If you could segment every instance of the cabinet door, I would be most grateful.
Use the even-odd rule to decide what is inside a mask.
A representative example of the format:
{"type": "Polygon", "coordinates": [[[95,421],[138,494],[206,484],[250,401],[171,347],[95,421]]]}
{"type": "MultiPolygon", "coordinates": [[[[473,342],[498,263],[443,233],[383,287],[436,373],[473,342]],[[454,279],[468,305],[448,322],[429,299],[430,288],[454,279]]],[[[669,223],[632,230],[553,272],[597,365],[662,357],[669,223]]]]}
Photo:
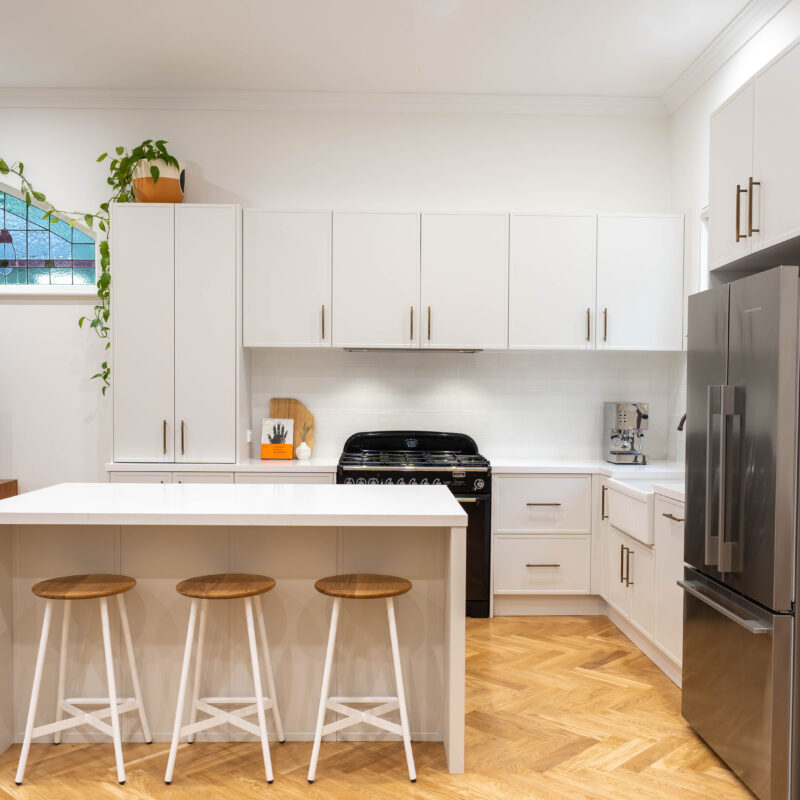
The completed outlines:
{"type": "Polygon", "coordinates": [[[510,222],[509,293],[509,344],[511,349],[524,348],[584,349],[593,348],[593,319],[595,300],[596,251],[596,216],[532,216],[512,215],[510,222]]]}
{"type": "Polygon", "coordinates": [[[315,213],[279,213],[247,209],[243,215],[243,345],[253,347],[311,347],[330,346],[331,316],[331,214],[327,212],[315,213]]]}
{"type": "Polygon", "coordinates": [[[655,642],[680,664],[682,659],[683,599],[683,594],[677,583],[683,576],[684,504],[672,502],[657,496],[655,502],[655,595],[656,599],[655,642]]]}
{"type": "Polygon", "coordinates": [[[759,232],[753,232],[752,245],[754,251],[800,235],[800,208],[797,197],[800,180],[800,111],[796,99],[800,94],[800,46],[796,46],[755,79],[753,142],[753,178],[761,184],[754,188],[754,226],[759,232]]]}
{"type": "Polygon", "coordinates": [[[180,462],[213,462],[226,463],[235,461],[235,420],[237,237],[237,215],[235,206],[178,206],[175,210],[175,459],[180,462]]]}
{"type": "Polygon", "coordinates": [[[172,482],[180,484],[189,483],[196,484],[200,483],[207,484],[232,484],[234,480],[233,472],[176,472],[172,474],[172,482]]]}
{"type": "Polygon", "coordinates": [[[607,599],[608,595],[609,576],[606,566],[606,551],[609,546],[608,541],[609,522],[608,517],[608,489],[605,483],[605,478],[595,475],[592,479],[593,509],[593,515],[591,529],[591,552],[592,556],[591,583],[592,593],[607,599]]]}
{"type": "Polygon", "coordinates": [[[748,178],[752,175],[753,143],[753,85],[751,81],[711,116],[710,124],[709,211],[709,269],[715,269],[750,253],[752,239],[747,237],[747,218],[748,196],[736,189],[748,189],[748,178]],[[739,234],[737,237],[737,209],[739,218],[739,234]]]}
{"type": "Polygon", "coordinates": [[[654,636],[655,622],[654,556],[652,548],[629,539],[625,543],[629,550],[630,557],[626,554],[626,575],[630,584],[630,620],[644,633],[650,638],[654,636]]]}
{"type": "Polygon", "coordinates": [[[630,616],[631,606],[631,593],[625,582],[627,562],[627,551],[625,547],[629,545],[629,541],[613,527],[609,526],[607,530],[605,560],[607,602],[627,618],[630,616]]]}
{"type": "Polygon", "coordinates": [[[508,217],[504,215],[442,215],[422,215],[422,307],[424,314],[423,346],[433,348],[506,348],[508,344],[508,217]]]}
{"type": "Polygon", "coordinates": [[[334,213],[333,221],[332,305],[337,316],[332,331],[333,347],[380,347],[405,348],[419,346],[420,252],[419,215],[390,213],[334,213]]]}
{"type": "Polygon", "coordinates": [[[112,206],[112,231],[111,238],[113,277],[111,305],[113,329],[113,459],[118,462],[168,462],[173,460],[174,368],[174,206],[159,204],[124,204],[112,206]]]}
{"type": "Polygon", "coordinates": [[[116,472],[110,472],[108,478],[109,482],[114,483],[172,483],[172,475],[168,472],[132,472],[118,471],[116,472]]]}
{"type": "Polygon", "coordinates": [[[678,215],[654,216],[623,216],[601,215],[598,220],[596,337],[598,347],[604,349],[655,350],[681,350],[683,346],[682,335],[683,301],[683,218],[678,215]]]}

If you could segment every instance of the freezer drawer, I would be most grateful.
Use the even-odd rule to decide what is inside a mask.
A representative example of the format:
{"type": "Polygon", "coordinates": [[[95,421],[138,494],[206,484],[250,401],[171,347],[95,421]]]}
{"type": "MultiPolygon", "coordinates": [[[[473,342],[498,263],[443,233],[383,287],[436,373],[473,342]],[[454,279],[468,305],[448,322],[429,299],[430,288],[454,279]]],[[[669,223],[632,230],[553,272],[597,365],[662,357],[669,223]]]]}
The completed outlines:
{"type": "Polygon", "coordinates": [[[761,800],[784,800],[787,796],[791,691],[791,660],[793,617],[787,614],[773,614],[747,601],[697,572],[687,568],[682,586],[684,590],[682,713],[694,729],[761,800]]]}

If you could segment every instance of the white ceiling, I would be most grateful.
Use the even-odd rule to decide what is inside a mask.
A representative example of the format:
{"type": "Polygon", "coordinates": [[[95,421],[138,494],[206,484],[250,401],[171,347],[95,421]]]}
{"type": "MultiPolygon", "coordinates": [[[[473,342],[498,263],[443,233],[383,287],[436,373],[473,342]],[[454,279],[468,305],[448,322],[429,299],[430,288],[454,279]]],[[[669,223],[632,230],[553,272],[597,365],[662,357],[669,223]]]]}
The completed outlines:
{"type": "Polygon", "coordinates": [[[438,93],[660,97],[750,1],[746,0],[224,0],[139,0],[135,3],[47,0],[0,0],[3,34],[0,40],[0,87],[86,89],[329,92],[438,93]]]}

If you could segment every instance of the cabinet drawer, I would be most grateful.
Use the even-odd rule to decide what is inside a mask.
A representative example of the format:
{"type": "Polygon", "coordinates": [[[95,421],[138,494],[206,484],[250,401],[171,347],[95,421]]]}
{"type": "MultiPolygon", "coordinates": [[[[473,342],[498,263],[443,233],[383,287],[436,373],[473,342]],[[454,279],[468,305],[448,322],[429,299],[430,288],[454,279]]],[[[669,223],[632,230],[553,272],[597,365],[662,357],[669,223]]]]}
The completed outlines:
{"type": "Polygon", "coordinates": [[[494,554],[494,594],[581,594],[590,592],[590,536],[499,536],[495,539],[494,554]]]}
{"type": "Polygon", "coordinates": [[[499,533],[551,533],[558,532],[590,534],[591,493],[591,478],[584,475],[503,476],[493,479],[493,502],[495,510],[495,530],[499,533]]]}
{"type": "Polygon", "coordinates": [[[236,473],[235,478],[235,483],[240,484],[333,484],[335,476],[330,473],[236,473]]]}

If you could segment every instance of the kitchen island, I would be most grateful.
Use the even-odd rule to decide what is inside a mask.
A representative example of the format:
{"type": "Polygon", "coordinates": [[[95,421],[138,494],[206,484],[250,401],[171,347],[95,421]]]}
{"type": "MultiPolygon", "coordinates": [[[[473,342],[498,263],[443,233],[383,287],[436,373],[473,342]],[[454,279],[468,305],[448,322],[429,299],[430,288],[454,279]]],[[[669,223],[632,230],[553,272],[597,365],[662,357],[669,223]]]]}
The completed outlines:
{"type": "MultiPolygon", "coordinates": [[[[131,575],[138,581],[127,602],[146,708],[156,740],[170,739],[189,605],[175,590],[175,584],[186,577],[219,572],[260,572],[275,578],[277,587],[264,597],[264,608],[284,726],[289,740],[312,740],[329,621],[330,601],[313,590],[316,579],[343,572],[383,572],[411,579],[414,589],[397,600],[398,629],[412,740],[443,740],[450,773],[464,771],[464,706],[466,514],[444,486],[387,486],[208,484],[71,484],[65,483],[0,501],[0,751],[21,740],[44,604],[29,591],[37,580],[68,574],[104,571],[131,575]]],[[[337,695],[393,693],[392,665],[383,603],[344,603],[332,685],[337,695]]],[[[242,695],[252,683],[242,615],[229,609],[234,601],[210,608],[203,683],[221,695],[242,695]]],[[[73,607],[67,680],[70,694],[103,695],[105,682],[97,604],[78,602],[73,607]]],[[[48,654],[39,705],[42,719],[56,704],[57,635],[48,654]]],[[[130,693],[129,677],[120,647],[115,650],[120,694],[130,693]]],[[[338,735],[349,740],[377,738],[374,729],[353,727],[338,735]]],[[[237,740],[248,735],[221,728],[207,738],[237,740]]],[[[94,741],[92,729],[78,728],[66,740],[94,741]]],[[[122,732],[131,740],[142,738],[134,721],[122,732]]],[[[60,624],[61,609],[56,608],[55,623],[60,624]]]]}

